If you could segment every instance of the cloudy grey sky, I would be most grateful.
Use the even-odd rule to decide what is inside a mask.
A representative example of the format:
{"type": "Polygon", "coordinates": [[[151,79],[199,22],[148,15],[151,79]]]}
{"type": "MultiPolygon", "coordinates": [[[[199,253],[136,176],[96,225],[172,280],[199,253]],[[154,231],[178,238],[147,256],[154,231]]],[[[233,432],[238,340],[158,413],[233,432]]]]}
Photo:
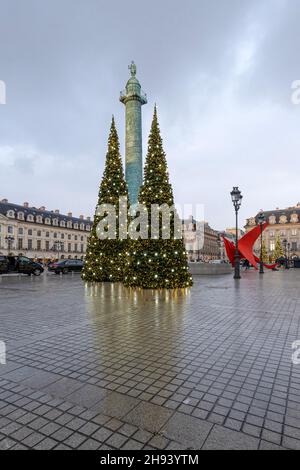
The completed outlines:
{"type": "Polygon", "coordinates": [[[160,124],[177,203],[204,203],[205,217],[218,230],[234,224],[234,217],[229,193],[233,185],[239,185],[244,195],[241,217],[243,221],[259,210],[292,205],[299,201],[300,148],[299,135],[300,107],[291,103],[291,83],[300,78],[299,52],[300,36],[300,0],[153,0],[149,1],[59,0],[0,0],[0,79],[7,83],[7,105],[0,105],[0,197],[18,203],[26,201],[35,206],[88,215],[93,214],[104,161],[111,114],[115,115],[124,157],[124,107],[118,100],[120,91],[125,85],[129,75],[127,66],[133,58],[138,66],[137,76],[148,95],[148,104],[143,107],[144,155],[154,104],[158,105],[160,124]]]}

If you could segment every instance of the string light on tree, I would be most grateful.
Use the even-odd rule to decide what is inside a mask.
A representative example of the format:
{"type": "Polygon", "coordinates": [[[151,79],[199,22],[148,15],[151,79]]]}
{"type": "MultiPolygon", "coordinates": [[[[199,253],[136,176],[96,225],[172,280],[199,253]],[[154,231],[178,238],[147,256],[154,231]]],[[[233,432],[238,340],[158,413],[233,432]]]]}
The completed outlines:
{"type": "MultiPolygon", "coordinates": [[[[88,248],[84,268],[82,272],[82,277],[84,281],[101,282],[107,281],[112,282],[118,282],[123,281],[124,265],[124,252],[127,240],[119,240],[119,229],[121,225],[118,218],[116,221],[116,239],[99,239],[96,230],[98,224],[103,217],[98,216],[96,211],[92,228],[88,243],[88,248]],[[101,265],[98,263],[101,256],[101,265]]],[[[98,197],[98,205],[109,203],[115,207],[116,213],[119,213],[119,197],[123,196],[128,197],[127,185],[125,180],[119,148],[119,140],[113,117],[112,119],[108,143],[108,147],[103,177],[100,185],[98,197]]],[[[103,231],[99,234],[103,237],[105,234],[103,231]]],[[[109,225],[105,226],[108,230],[109,225]]]]}

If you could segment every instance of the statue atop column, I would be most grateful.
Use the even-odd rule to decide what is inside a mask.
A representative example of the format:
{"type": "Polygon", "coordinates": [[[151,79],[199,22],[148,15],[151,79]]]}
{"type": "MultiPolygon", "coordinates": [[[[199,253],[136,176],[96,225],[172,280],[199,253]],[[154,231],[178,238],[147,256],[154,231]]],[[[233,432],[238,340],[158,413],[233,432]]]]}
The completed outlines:
{"type": "Polygon", "coordinates": [[[131,73],[131,76],[134,77],[136,76],[136,70],[137,72],[136,66],[133,60],[130,65],[128,67],[131,73]]]}

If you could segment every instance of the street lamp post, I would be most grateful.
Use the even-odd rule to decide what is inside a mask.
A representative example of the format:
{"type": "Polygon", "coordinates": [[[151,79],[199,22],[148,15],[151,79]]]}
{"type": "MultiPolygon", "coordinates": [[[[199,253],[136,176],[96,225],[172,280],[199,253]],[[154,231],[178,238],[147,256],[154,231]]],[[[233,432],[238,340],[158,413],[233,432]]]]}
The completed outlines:
{"type": "Polygon", "coordinates": [[[53,251],[58,253],[58,262],[59,260],[59,252],[62,251],[62,242],[61,242],[57,240],[54,243],[52,250],[53,250],[53,251]]]}
{"type": "Polygon", "coordinates": [[[291,246],[289,242],[287,245],[287,269],[290,269],[290,246],[291,246]]]}
{"type": "Polygon", "coordinates": [[[233,187],[233,189],[231,192],[231,196],[235,211],[236,219],[236,236],[235,243],[236,247],[235,251],[234,264],[235,268],[234,275],[234,279],[239,279],[241,278],[240,273],[240,261],[238,247],[238,212],[240,208],[242,199],[243,197],[238,187],[233,187]]]}
{"type": "Polygon", "coordinates": [[[10,252],[11,248],[14,241],[14,237],[10,235],[9,235],[5,237],[6,242],[7,240],[8,250],[8,255],[10,252]]]}
{"type": "Polygon", "coordinates": [[[263,225],[265,221],[265,217],[263,212],[261,212],[258,216],[258,222],[260,226],[260,239],[261,243],[260,250],[260,268],[259,272],[260,274],[264,274],[263,259],[263,225]]]}
{"type": "Polygon", "coordinates": [[[202,246],[202,234],[200,226],[200,222],[197,222],[196,225],[196,230],[197,248],[197,262],[200,262],[201,260],[200,254],[202,246]]]}

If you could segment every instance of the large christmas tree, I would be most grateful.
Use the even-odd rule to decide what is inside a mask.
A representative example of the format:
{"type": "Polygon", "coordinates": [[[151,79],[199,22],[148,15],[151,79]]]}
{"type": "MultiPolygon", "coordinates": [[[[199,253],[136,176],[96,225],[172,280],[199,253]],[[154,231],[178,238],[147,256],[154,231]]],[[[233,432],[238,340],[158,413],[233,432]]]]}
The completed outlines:
{"type": "Polygon", "coordinates": [[[125,269],[124,285],[131,287],[152,288],[152,289],[165,288],[171,289],[188,287],[192,285],[192,278],[189,272],[185,248],[182,238],[175,238],[174,220],[176,216],[173,211],[169,213],[170,225],[170,237],[166,239],[164,233],[165,227],[162,226],[162,214],[159,212],[159,225],[155,237],[151,231],[151,205],[156,204],[160,206],[164,203],[171,207],[174,203],[173,192],[169,179],[166,158],[163,148],[157,117],[157,112],[155,107],[151,129],[148,142],[148,149],[144,172],[144,181],[139,194],[139,203],[146,207],[148,212],[148,223],[147,227],[148,239],[130,240],[127,252],[127,263],[125,269]]]}
{"type": "MultiPolygon", "coordinates": [[[[124,248],[127,241],[122,239],[121,232],[127,234],[127,221],[122,222],[124,214],[119,219],[119,208],[119,198],[124,197],[127,204],[128,198],[127,186],[124,175],[119,147],[119,140],[113,117],[112,120],[108,142],[108,147],[103,177],[100,185],[98,197],[98,204],[96,210],[92,230],[88,242],[84,268],[82,272],[82,278],[86,281],[102,282],[106,281],[115,282],[123,281],[124,255],[124,248]],[[100,212],[99,207],[105,208],[104,204],[109,204],[115,207],[116,214],[116,218],[114,219],[113,236],[111,236],[111,228],[106,221],[108,213],[104,211],[100,212]],[[99,221],[104,226],[99,231],[99,221]]],[[[121,212],[123,205],[121,204],[121,212]]],[[[127,213],[125,217],[127,220],[127,213]]]]}

